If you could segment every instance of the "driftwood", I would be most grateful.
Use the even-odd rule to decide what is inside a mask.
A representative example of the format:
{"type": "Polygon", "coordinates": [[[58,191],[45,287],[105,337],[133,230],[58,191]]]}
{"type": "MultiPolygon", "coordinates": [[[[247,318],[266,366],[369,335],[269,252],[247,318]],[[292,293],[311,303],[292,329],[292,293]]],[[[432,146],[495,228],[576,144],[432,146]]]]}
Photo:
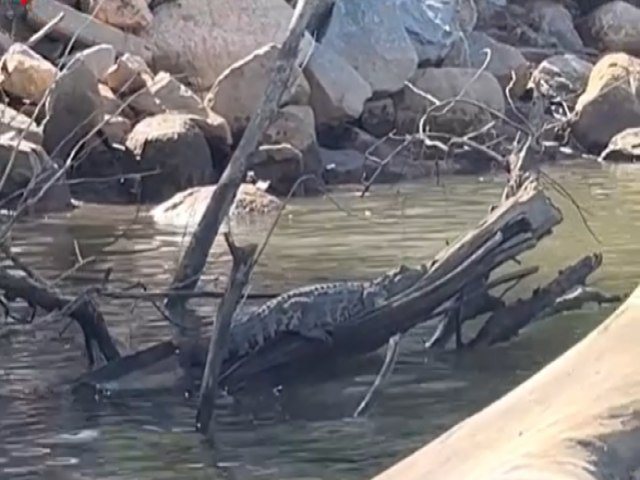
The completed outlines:
{"type": "Polygon", "coordinates": [[[93,301],[85,296],[78,299],[62,295],[50,286],[42,284],[27,276],[14,274],[5,268],[0,268],[0,288],[4,293],[6,299],[23,299],[31,305],[39,307],[49,312],[58,310],[63,311],[77,322],[82,330],[87,351],[88,360],[91,367],[95,362],[92,345],[94,341],[105,360],[109,362],[120,358],[119,352],[109,333],[105,320],[93,301]]]}
{"type": "Polygon", "coordinates": [[[457,425],[427,445],[375,477],[374,480],[447,480],[470,479],[478,480],[539,478],[595,480],[636,478],[640,468],[640,364],[637,360],[637,340],[640,335],[640,287],[607,320],[576,345],[522,384],[491,405],[457,425]]]}
{"type": "MultiPolygon", "coordinates": [[[[282,44],[274,64],[271,68],[271,76],[263,98],[256,112],[252,117],[240,141],[220,179],[214,192],[182,257],[171,284],[170,291],[193,291],[198,283],[214,241],[224,220],[227,216],[240,186],[246,177],[247,163],[251,155],[257,150],[264,132],[275,119],[282,96],[285,90],[298,55],[299,47],[305,33],[306,25],[319,4],[319,0],[300,0],[295,8],[286,38],[282,44]]],[[[172,317],[179,318],[183,316],[185,297],[171,295],[167,299],[165,305],[172,317]]]]}
{"type": "Polygon", "coordinates": [[[470,347],[482,345],[492,345],[510,340],[516,336],[520,330],[532,321],[541,313],[553,307],[557,300],[577,285],[582,285],[590,274],[594,272],[602,264],[602,255],[594,254],[583,258],[573,265],[559,272],[556,278],[543,287],[536,289],[529,298],[517,301],[493,313],[470,343],[470,347]]]}
{"type": "Polygon", "coordinates": [[[199,402],[196,417],[196,429],[207,436],[211,431],[214,405],[218,382],[218,376],[221,363],[226,352],[226,345],[233,316],[241,299],[253,267],[253,260],[258,246],[254,244],[243,247],[239,247],[234,244],[229,234],[225,234],[225,239],[233,259],[233,263],[230,276],[225,295],[219,307],[212,329],[203,376],[201,384],[199,402]]]}

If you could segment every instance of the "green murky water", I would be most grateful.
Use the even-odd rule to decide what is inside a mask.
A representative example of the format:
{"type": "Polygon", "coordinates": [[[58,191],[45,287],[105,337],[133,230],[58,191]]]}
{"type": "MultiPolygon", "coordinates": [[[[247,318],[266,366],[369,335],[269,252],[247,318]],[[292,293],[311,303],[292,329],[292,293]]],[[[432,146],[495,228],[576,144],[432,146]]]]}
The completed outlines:
{"type": "MultiPolygon", "coordinates": [[[[93,402],[81,401],[66,395],[25,396],[24,391],[73,378],[84,368],[80,342],[68,331],[60,335],[64,322],[50,321],[0,341],[0,478],[95,479],[366,479],[512,388],[579,340],[604,318],[611,309],[567,314],[536,325],[510,345],[462,356],[448,355],[426,362],[422,346],[433,327],[420,327],[404,342],[396,370],[367,418],[354,420],[350,417],[376,372],[376,364],[321,384],[285,390],[282,394],[249,399],[222,408],[215,450],[204,444],[192,430],[195,401],[171,394],[93,402]]],[[[500,194],[503,179],[456,178],[379,188],[363,200],[349,190],[335,194],[343,212],[324,199],[302,199],[293,204],[272,238],[255,278],[255,290],[279,291],[313,281],[370,277],[400,263],[424,262],[458,234],[477,223],[500,194]]],[[[91,265],[61,282],[68,289],[78,289],[101,278],[106,268],[113,268],[112,285],[121,287],[140,280],[150,289],[167,286],[185,240],[182,232],[157,229],[144,215],[136,220],[133,209],[88,206],[72,213],[20,226],[14,237],[14,249],[50,280],[75,264],[78,251],[85,258],[99,253],[117,235],[122,238],[91,265]]],[[[640,273],[640,168],[603,169],[595,166],[549,169],[549,173],[566,187],[583,207],[601,245],[588,233],[574,207],[566,200],[554,195],[566,218],[560,229],[525,260],[543,266],[543,272],[519,287],[522,294],[563,266],[596,249],[604,252],[605,264],[591,281],[610,292],[626,292],[636,286],[640,273]]],[[[166,338],[171,330],[150,305],[128,301],[103,301],[101,306],[119,339],[135,348],[166,338]]],[[[230,262],[225,254],[215,253],[205,280],[207,287],[218,288],[230,262]]],[[[262,240],[266,226],[236,227],[238,240],[262,240]]],[[[195,305],[204,318],[212,313],[216,305],[201,301],[195,305]]]]}

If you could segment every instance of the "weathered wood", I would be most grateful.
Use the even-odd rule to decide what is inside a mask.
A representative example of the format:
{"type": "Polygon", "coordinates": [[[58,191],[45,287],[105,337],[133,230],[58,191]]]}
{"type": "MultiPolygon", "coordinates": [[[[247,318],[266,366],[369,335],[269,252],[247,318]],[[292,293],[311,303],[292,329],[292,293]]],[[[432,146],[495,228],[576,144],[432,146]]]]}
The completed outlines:
{"type": "Polygon", "coordinates": [[[0,290],[4,291],[6,297],[10,299],[17,298],[23,299],[29,303],[48,311],[69,309],[67,315],[77,321],[83,332],[87,346],[87,354],[90,365],[94,364],[91,342],[95,342],[105,360],[110,361],[120,358],[119,352],[108,331],[105,320],[93,301],[89,298],[85,297],[80,300],[62,295],[51,287],[37,283],[29,277],[15,274],[4,268],[0,268],[0,290]]]}
{"type": "MultiPolygon", "coordinates": [[[[301,0],[297,5],[293,14],[287,35],[279,51],[275,62],[271,69],[271,76],[263,98],[257,110],[251,119],[248,126],[215,189],[182,257],[171,284],[171,291],[193,291],[198,283],[214,241],[223,222],[229,212],[239,187],[245,179],[248,159],[258,147],[263,133],[274,120],[283,94],[288,83],[308,21],[319,4],[319,0],[301,0]]],[[[173,318],[182,318],[184,311],[185,297],[170,295],[167,299],[165,305],[173,318]]]]}
{"type": "Polygon", "coordinates": [[[53,21],[62,13],[64,15],[60,22],[56,24],[50,35],[66,40],[76,39],[80,44],[91,46],[104,43],[111,45],[120,53],[130,53],[140,56],[147,62],[151,61],[153,51],[151,46],[142,39],[134,35],[128,34],[97,20],[61,2],[53,0],[30,0],[29,7],[27,11],[27,21],[37,28],[41,28],[53,21]]]}
{"type": "Polygon", "coordinates": [[[226,291],[218,310],[212,329],[204,371],[201,384],[199,401],[196,417],[196,429],[207,436],[212,430],[214,406],[218,383],[218,376],[221,364],[225,354],[230,329],[233,317],[247,285],[253,265],[253,260],[258,246],[254,244],[243,247],[239,247],[234,244],[229,234],[225,234],[225,239],[233,259],[233,263],[226,291]]]}
{"type": "Polygon", "coordinates": [[[638,359],[638,339],[640,335],[640,287],[607,320],[576,345],[532,377],[497,401],[454,427],[435,440],[375,477],[374,480],[447,480],[470,479],[478,480],[565,479],[595,480],[636,478],[640,468],[640,363],[638,359]]]}
{"type": "Polygon", "coordinates": [[[492,345],[510,340],[516,336],[526,326],[538,316],[552,307],[558,299],[576,286],[584,284],[588,276],[596,270],[602,263],[602,255],[597,253],[582,258],[574,264],[559,272],[557,276],[545,286],[536,289],[529,298],[519,300],[493,313],[482,326],[475,337],[467,346],[476,347],[482,345],[492,345]]]}

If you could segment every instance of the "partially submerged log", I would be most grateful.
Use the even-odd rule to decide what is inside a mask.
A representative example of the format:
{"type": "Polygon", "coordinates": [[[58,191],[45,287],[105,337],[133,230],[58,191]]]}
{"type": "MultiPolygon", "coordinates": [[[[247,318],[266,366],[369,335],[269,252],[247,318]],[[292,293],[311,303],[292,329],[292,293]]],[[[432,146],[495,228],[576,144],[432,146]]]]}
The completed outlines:
{"type": "Polygon", "coordinates": [[[640,286],[607,320],[578,344],[521,385],[491,405],[453,428],[429,444],[377,476],[373,480],[456,480],[463,479],[486,480],[519,480],[527,478],[598,480],[639,478],[640,470],[640,371],[637,342],[640,337],[640,286]]]}
{"type": "Polygon", "coordinates": [[[0,268],[0,290],[4,292],[5,299],[23,299],[33,306],[39,307],[49,312],[56,311],[62,311],[77,322],[82,330],[87,350],[89,364],[93,367],[94,361],[92,345],[94,341],[105,360],[109,362],[120,358],[119,352],[109,333],[106,323],[102,315],[91,298],[84,296],[77,298],[69,297],[58,292],[52,287],[40,283],[25,275],[19,275],[4,268],[0,268]]]}

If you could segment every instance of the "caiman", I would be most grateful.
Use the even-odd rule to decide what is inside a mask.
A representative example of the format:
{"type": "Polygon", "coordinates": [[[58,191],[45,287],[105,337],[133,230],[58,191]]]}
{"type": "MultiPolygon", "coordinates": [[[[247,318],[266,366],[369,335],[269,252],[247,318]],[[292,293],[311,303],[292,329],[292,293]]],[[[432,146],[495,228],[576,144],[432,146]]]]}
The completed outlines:
{"type": "Polygon", "coordinates": [[[311,285],[289,291],[265,303],[261,307],[246,314],[236,315],[232,324],[225,362],[237,360],[250,355],[264,346],[286,335],[299,335],[310,340],[330,343],[332,328],[383,304],[393,297],[407,290],[426,274],[427,267],[412,268],[402,265],[371,281],[350,281],[311,285]]]}

